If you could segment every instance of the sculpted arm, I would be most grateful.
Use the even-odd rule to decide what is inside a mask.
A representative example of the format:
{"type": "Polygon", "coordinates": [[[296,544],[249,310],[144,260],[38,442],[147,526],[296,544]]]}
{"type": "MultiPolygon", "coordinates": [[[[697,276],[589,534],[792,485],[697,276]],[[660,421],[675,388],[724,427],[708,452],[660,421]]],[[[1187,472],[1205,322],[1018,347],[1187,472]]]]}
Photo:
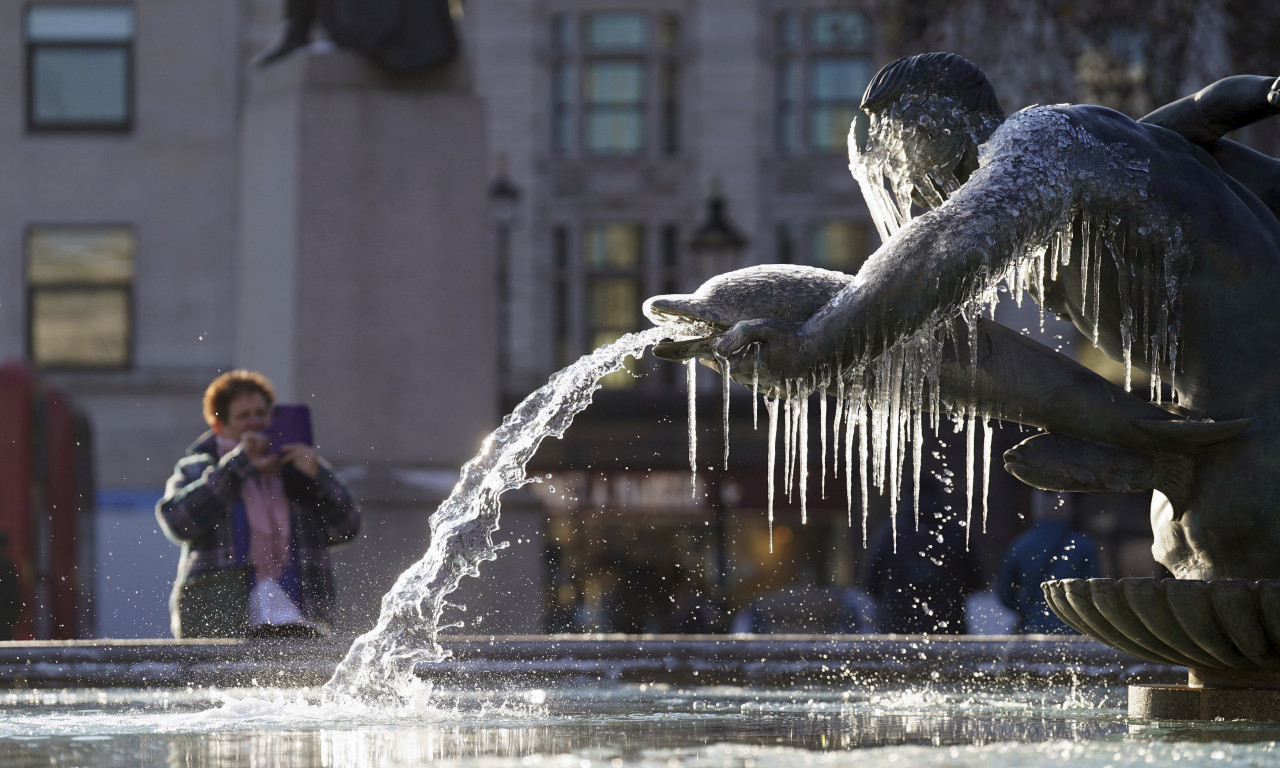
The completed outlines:
{"type": "Polygon", "coordinates": [[[1219,139],[1227,133],[1280,112],[1280,78],[1252,75],[1240,75],[1222,79],[1190,95],[1159,108],[1141,119],[1141,121],[1173,130],[1196,144],[1207,145],[1219,139]]]}
{"type": "Polygon", "coordinates": [[[742,322],[730,329],[716,345],[720,354],[731,355],[758,341],[761,345],[761,364],[777,377],[800,377],[838,359],[846,365],[875,357],[897,341],[954,314],[989,284],[990,275],[1002,273],[1044,225],[1037,221],[1063,208],[1053,197],[1055,187],[1041,179],[1038,170],[996,160],[980,169],[942,207],[918,217],[869,257],[854,281],[807,321],[795,325],[768,320],[742,322]]]}
{"type": "Polygon", "coordinates": [[[1209,152],[1224,171],[1251,190],[1263,203],[1280,217],[1280,161],[1239,143],[1223,138],[1226,133],[1280,113],[1280,79],[1268,76],[1240,75],[1217,81],[1198,92],[1160,108],[1140,120],[1178,133],[1209,152]]]}

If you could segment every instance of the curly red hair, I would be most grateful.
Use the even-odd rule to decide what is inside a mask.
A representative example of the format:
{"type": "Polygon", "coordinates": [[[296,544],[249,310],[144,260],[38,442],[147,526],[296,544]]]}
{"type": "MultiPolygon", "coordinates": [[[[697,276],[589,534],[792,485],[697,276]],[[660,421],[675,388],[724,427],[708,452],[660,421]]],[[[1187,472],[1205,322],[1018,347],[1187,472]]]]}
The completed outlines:
{"type": "Polygon", "coordinates": [[[272,383],[262,374],[247,370],[235,370],[223,374],[214,379],[206,388],[203,398],[203,414],[206,422],[211,428],[217,423],[225,424],[231,402],[242,395],[256,393],[263,395],[269,408],[275,401],[275,392],[272,383]]]}

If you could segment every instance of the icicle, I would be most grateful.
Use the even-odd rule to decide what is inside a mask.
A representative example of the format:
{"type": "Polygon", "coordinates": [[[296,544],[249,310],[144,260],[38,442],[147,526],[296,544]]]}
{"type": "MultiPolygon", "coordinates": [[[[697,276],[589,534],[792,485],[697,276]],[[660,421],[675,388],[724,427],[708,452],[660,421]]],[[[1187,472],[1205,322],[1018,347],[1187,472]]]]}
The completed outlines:
{"type": "Polygon", "coordinates": [[[867,431],[868,423],[864,404],[859,399],[856,415],[857,415],[856,424],[859,438],[860,484],[860,489],[862,504],[862,542],[865,549],[868,543],[869,497],[867,479],[869,452],[867,431]]]}
{"type": "Polygon", "coordinates": [[[1084,222],[1083,247],[1087,249],[1090,255],[1088,261],[1088,269],[1091,274],[1087,273],[1085,279],[1089,289],[1089,302],[1092,306],[1091,320],[1092,338],[1096,346],[1099,336],[1099,325],[1101,292],[1100,288],[1102,255],[1095,228],[1090,225],[1090,219],[1086,215],[1084,222]]]}
{"type": "Polygon", "coordinates": [[[840,477],[841,464],[840,460],[841,452],[842,427],[845,416],[844,379],[839,370],[839,364],[837,364],[837,371],[835,379],[836,388],[834,413],[832,419],[832,465],[833,479],[840,477]]]}
{"type": "Polygon", "coordinates": [[[825,387],[818,389],[820,436],[820,453],[819,457],[820,471],[820,498],[825,500],[826,496],[825,487],[826,480],[827,456],[827,401],[825,387]]]}
{"type": "Polygon", "coordinates": [[[766,408],[768,420],[768,449],[767,466],[768,472],[767,493],[768,503],[767,514],[769,534],[769,552],[773,553],[773,530],[776,477],[776,458],[778,422],[778,398],[766,399],[766,408]]]}
{"type": "Polygon", "coordinates": [[[901,442],[902,370],[900,348],[896,347],[890,350],[888,364],[890,368],[889,390],[890,404],[887,417],[888,438],[889,442],[888,455],[890,465],[888,471],[890,507],[890,513],[896,523],[901,485],[901,470],[903,451],[901,442]]]}
{"type": "Polygon", "coordinates": [[[922,455],[924,440],[922,415],[919,406],[912,410],[913,431],[912,444],[913,453],[912,457],[913,469],[913,502],[915,529],[919,531],[920,509],[920,488],[923,462],[922,455]]]}
{"type": "Polygon", "coordinates": [[[729,360],[716,354],[716,361],[721,371],[722,391],[723,454],[723,463],[725,471],[729,469],[730,445],[730,389],[731,381],[729,360]]]}
{"type": "Polygon", "coordinates": [[[755,353],[752,380],[752,414],[753,430],[758,429],[758,407],[759,371],[761,343],[757,342],[754,346],[755,353]]]}
{"type": "Polygon", "coordinates": [[[845,415],[844,428],[844,473],[846,496],[847,515],[848,525],[852,527],[853,492],[852,481],[854,468],[853,461],[853,433],[856,427],[856,421],[852,410],[853,402],[844,402],[842,409],[845,415]]]}
{"type": "Polygon", "coordinates": [[[1045,268],[1046,258],[1052,258],[1047,246],[1037,251],[1037,258],[1035,272],[1035,290],[1032,295],[1037,304],[1039,319],[1039,333],[1043,336],[1045,329],[1045,268]]]}
{"type": "Polygon", "coordinates": [[[791,486],[794,446],[793,423],[794,417],[793,410],[793,400],[791,390],[791,382],[787,380],[784,384],[785,401],[783,408],[784,419],[783,424],[784,457],[783,476],[783,487],[789,502],[791,499],[791,486]]]}
{"type": "Polygon", "coordinates": [[[966,515],[965,546],[968,551],[972,524],[973,501],[975,486],[974,461],[975,463],[976,415],[971,408],[965,415],[966,449],[966,515]]]}
{"type": "Polygon", "coordinates": [[[983,449],[982,501],[982,533],[987,533],[987,525],[989,509],[991,458],[993,443],[993,428],[991,424],[989,414],[983,413],[982,418],[984,432],[983,449]]]}
{"type": "Polygon", "coordinates": [[[970,364],[971,378],[970,383],[976,387],[978,367],[978,327],[976,317],[971,318],[966,314],[965,319],[967,324],[968,336],[968,343],[970,355],[970,364]]]}
{"type": "Polygon", "coordinates": [[[687,408],[688,416],[688,456],[691,473],[691,498],[697,499],[696,429],[696,383],[697,361],[692,358],[686,361],[688,402],[687,408]]]}
{"type": "Polygon", "coordinates": [[[807,524],[807,489],[808,467],[808,396],[803,394],[799,398],[799,447],[798,488],[801,511],[801,525],[807,524]]]}

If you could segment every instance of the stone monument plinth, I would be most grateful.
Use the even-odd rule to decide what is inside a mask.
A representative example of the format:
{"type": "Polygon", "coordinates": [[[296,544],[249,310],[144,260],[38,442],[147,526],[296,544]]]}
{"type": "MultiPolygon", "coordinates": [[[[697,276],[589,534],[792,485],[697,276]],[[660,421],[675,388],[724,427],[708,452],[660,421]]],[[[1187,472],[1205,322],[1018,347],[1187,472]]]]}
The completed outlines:
{"type": "MultiPolygon", "coordinates": [[[[341,472],[360,502],[366,519],[358,541],[334,553],[340,606],[339,632],[350,634],[371,628],[380,599],[398,575],[427,549],[429,514],[448,493],[460,467],[498,421],[493,264],[486,195],[489,166],[482,101],[471,91],[465,59],[416,75],[390,75],[353,52],[304,51],[249,75],[242,124],[239,227],[236,301],[227,311],[236,314],[236,365],[263,371],[277,384],[280,401],[311,404],[319,452],[341,472]]],[[[516,596],[531,618],[513,631],[540,631],[536,577],[499,573],[505,562],[483,576],[528,586],[531,594],[516,596]]],[[[509,513],[525,537],[540,541],[540,516],[522,525],[518,506],[509,513]]],[[[470,611],[485,613],[488,606],[474,603],[470,611]]]]}

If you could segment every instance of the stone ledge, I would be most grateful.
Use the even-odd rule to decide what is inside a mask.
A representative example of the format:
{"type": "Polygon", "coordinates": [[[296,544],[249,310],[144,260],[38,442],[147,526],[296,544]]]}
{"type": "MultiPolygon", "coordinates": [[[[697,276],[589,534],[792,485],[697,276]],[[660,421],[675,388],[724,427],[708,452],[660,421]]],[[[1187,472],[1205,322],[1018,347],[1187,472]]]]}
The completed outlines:
{"type": "MultiPolygon", "coordinates": [[[[788,685],[805,684],[976,682],[1122,685],[1135,683],[1176,684],[1186,681],[1186,668],[1151,664],[1087,638],[1042,636],[740,635],[667,636],[587,635],[449,636],[441,640],[453,657],[441,663],[419,664],[418,675],[441,684],[473,686],[496,682],[542,684],[580,680],[706,684],[788,685]]],[[[347,640],[96,640],[0,643],[0,688],[243,686],[317,686],[327,681],[349,647],[347,640]]]]}
{"type": "Polygon", "coordinates": [[[1128,690],[1128,710],[1129,716],[1165,720],[1234,720],[1273,721],[1280,720],[1280,690],[1256,689],[1231,689],[1177,685],[1131,685],[1128,690]]]}

